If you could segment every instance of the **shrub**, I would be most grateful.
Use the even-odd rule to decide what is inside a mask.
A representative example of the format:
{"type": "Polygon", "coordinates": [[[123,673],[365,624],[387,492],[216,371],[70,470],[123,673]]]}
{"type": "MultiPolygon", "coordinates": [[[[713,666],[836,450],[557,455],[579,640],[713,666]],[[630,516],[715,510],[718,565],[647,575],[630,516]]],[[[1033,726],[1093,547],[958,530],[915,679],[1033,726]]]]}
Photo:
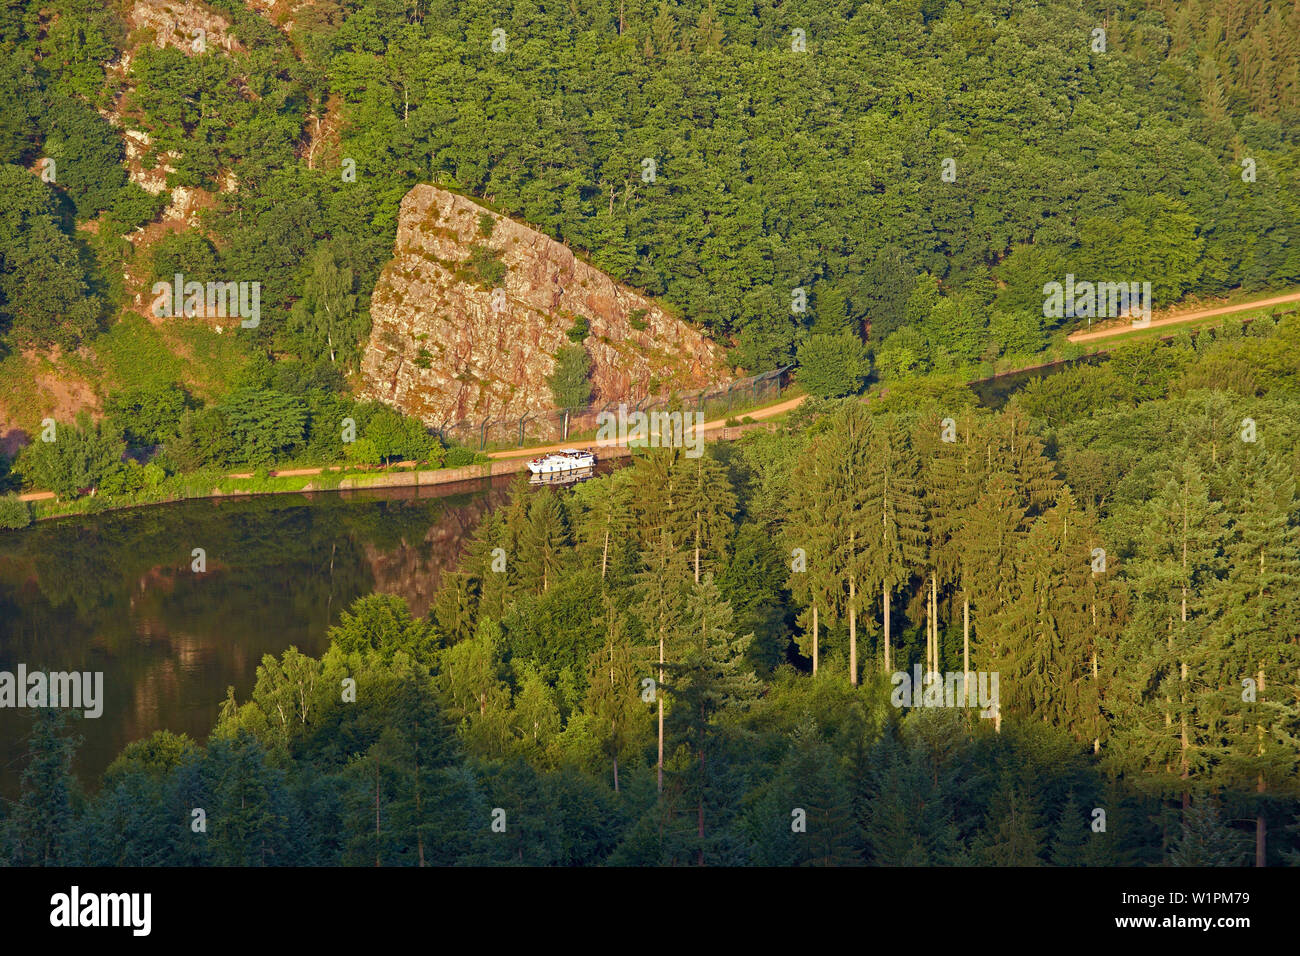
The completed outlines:
{"type": "Polygon", "coordinates": [[[468,261],[456,272],[458,278],[473,283],[484,289],[492,289],[498,286],[506,274],[508,268],[500,260],[500,252],[485,246],[476,245],[471,248],[468,261]]]}
{"type": "Polygon", "coordinates": [[[577,407],[587,404],[591,398],[590,367],[590,359],[582,345],[563,346],[556,354],[554,371],[548,380],[557,407],[566,408],[577,407]]]}
{"type": "Polygon", "coordinates": [[[588,335],[590,331],[589,321],[584,317],[580,316],[575,319],[573,326],[567,330],[566,334],[569,340],[574,343],[581,343],[588,335]]]}
{"type": "Polygon", "coordinates": [[[831,334],[815,334],[809,336],[800,346],[797,354],[799,365],[797,381],[814,396],[822,398],[839,398],[859,393],[870,371],[870,358],[865,346],[856,336],[849,333],[831,334]]]}
{"type": "Polygon", "coordinates": [[[463,447],[458,446],[448,449],[444,461],[445,467],[453,468],[466,466],[474,463],[476,457],[475,453],[468,449],[463,447]]]}
{"type": "Polygon", "coordinates": [[[26,527],[31,523],[31,513],[29,505],[16,495],[2,495],[0,499],[0,529],[18,529],[26,527]]]}
{"type": "Polygon", "coordinates": [[[94,486],[119,466],[125,449],[123,441],[106,433],[83,413],[79,418],[77,427],[70,425],[57,426],[54,442],[36,441],[24,449],[19,460],[20,471],[32,486],[53,491],[60,498],[76,497],[81,490],[94,486]]]}
{"type": "Polygon", "coordinates": [[[348,459],[361,464],[376,465],[380,463],[381,458],[378,448],[372,439],[365,437],[361,437],[345,446],[345,454],[348,459]]]}
{"type": "Polygon", "coordinates": [[[136,447],[152,446],[161,443],[175,433],[182,415],[190,404],[187,392],[173,384],[138,388],[112,393],[106,403],[107,416],[114,428],[120,432],[129,445],[136,447]]]}

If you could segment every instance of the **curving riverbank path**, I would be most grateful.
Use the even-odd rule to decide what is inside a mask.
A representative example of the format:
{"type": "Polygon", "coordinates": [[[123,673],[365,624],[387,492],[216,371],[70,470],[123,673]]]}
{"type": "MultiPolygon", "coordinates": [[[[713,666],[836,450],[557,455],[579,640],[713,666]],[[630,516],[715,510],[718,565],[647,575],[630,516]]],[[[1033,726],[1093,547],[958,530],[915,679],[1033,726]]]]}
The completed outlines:
{"type": "Polygon", "coordinates": [[[1108,338],[1131,332],[1136,328],[1145,329],[1175,325],[1197,320],[1296,302],[1300,302],[1300,292],[1265,299],[1249,301],[1226,306],[1187,312],[1178,312],[1159,318],[1153,318],[1149,324],[1136,327],[1131,324],[1121,324],[1111,327],[1085,332],[1076,332],[1067,337],[1071,343],[1085,342],[1108,338]]]}

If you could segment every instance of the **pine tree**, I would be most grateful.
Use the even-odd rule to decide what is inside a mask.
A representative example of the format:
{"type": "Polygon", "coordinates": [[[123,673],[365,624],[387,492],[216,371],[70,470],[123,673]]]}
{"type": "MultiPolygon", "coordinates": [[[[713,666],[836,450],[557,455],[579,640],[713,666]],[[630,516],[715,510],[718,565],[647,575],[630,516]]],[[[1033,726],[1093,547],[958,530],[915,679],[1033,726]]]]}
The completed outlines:
{"type": "Polygon", "coordinates": [[[465,571],[446,571],[441,578],[439,589],[434,599],[431,613],[443,641],[449,646],[472,636],[478,601],[479,581],[465,571]]]}
{"type": "Polygon", "coordinates": [[[665,753],[665,694],[662,689],[666,677],[665,670],[670,650],[676,654],[675,642],[686,613],[687,585],[688,576],[684,556],[675,548],[668,532],[664,530],[660,536],[642,556],[643,570],[636,575],[636,614],[643,623],[647,637],[657,644],[656,703],[658,730],[657,787],[662,793],[665,753]]]}
{"type": "Polygon", "coordinates": [[[794,464],[790,486],[790,497],[783,529],[786,547],[791,556],[789,586],[792,596],[808,609],[799,621],[804,629],[797,641],[804,654],[812,660],[814,675],[818,672],[821,654],[822,628],[835,622],[839,608],[836,596],[839,592],[839,580],[833,562],[837,531],[826,513],[832,490],[830,483],[832,464],[829,442],[823,438],[814,442],[794,464]]]}
{"type": "Polygon", "coordinates": [[[869,586],[880,593],[883,631],[881,665],[886,674],[892,669],[891,628],[891,602],[894,591],[908,580],[913,569],[924,560],[926,536],[925,514],[919,491],[919,461],[899,420],[889,417],[880,421],[868,455],[864,494],[864,530],[869,536],[874,532],[867,555],[867,565],[870,570],[869,586]]]}
{"type": "MultiPolygon", "coordinates": [[[[1058,504],[1036,519],[1026,535],[1015,544],[1014,573],[1003,608],[988,621],[989,629],[997,634],[1001,658],[994,663],[1008,692],[1005,705],[1049,724],[1069,730],[1079,741],[1094,741],[1100,736],[1101,684],[1096,673],[1096,657],[1101,647],[1109,647],[1114,638],[1108,627],[1109,616],[1096,614],[1097,595],[1089,545],[1097,539],[1086,515],[1076,510],[1067,489],[1059,494],[1058,504]]],[[[1101,592],[1101,601],[1109,600],[1111,588],[1101,592]]]]}
{"type": "Polygon", "coordinates": [[[1296,677],[1300,670],[1300,650],[1294,640],[1300,628],[1300,609],[1293,598],[1300,586],[1300,539],[1290,519],[1296,507],[1296,483],[1287,462],[1259,454],[1235,459],[1226,470],[1225,518],[1228,526],[1223,545],[1226,573],[1208,585],[1211,622],[1189,666],[1207,685],[1200,722],[1205,728],[1205,748],[1218,785],[1256,795],[1256,866],[1267,865],[1265,810],[1272,795],[1295,797],[1300,714],[1297,704],[1296,677]]]}
{"type": "Polygon", "coordinates": [[[576,509],[573,524],[575,547],[585,566],[599,568],[602,581],[612,578],[619,581],[628,571],[634,554],[635,540],[629,533],[634,485],[629,479],[632,471],[624,470],[582,484],[574,490],[573,501],[576,509]]]}
{"type": "Polygon", "coordinates": [[[1120,643],[1116,693],[1112,697],[1116,720],[1124,729],[1113,738],[1114,757],[1123,765],[1152,774],[1163,774],[1166,785],[1180,779],[1185,806],[1191,779],[1209,766],[1197,708],[1210,699],[1202,675],[1192,673],[1208,625],[1210,584],[1221,572],[1222,505],[1210,499],[1204,477],[1195,461],[1184,455],[1170,467],[1156,494],[1129,520],[1140,521],[1135,554],[1128,564],[1127,577],[1134,596],[1133,613],[1120,643]]]}
{"type": "Polygon", "coordinates": [[[869,547],[880,534],[879,513],[869,514],[865,507],[873,424],[862,403],[852,402],[838,407],[796,468],[795,485],[802,486],[791,521],[810,521],[803,530],[786,536],[791,542],[805,540],[809,571],[808,580],[792,577],[792,588],[812,598],[814,607],[832,623],[847,619],[849,640],[848,657],[850,683],[858,684],[857,644],[859,613],[873,593],[869,547]]]}
{"type": "Polygon", "coordinates": [[[81,738],[63,734],[68,712],[58,709],[44,708],[33,711],[32,726],[27,743],[28,762],[22,773],[19,796],[4,824],[3,834],[9,864],[20,866],[68,866],[78,864],[76,845],[77,816],[75,809],[76,783],[69,768],[81,738]]]}
{"type": "MultiPolygon", "coordinates": [[[[834,749],[816,737],[815,730],[804,729],[794,735],[791,749],[783,763],[781,774],[788,780],[791,808],[803,809],[805,830],[795,835],[793,862],[799,865],[820,866],[845,866],[860,863],[861,834],[852,813],[852,804],[840,759],[834,749]]],[[[788,829],[791,823],[787,817],[782,821],[788,829]]]]}
{"type": "Polygon", "coordinates": [[[569,533],[562,503],[552,488],[543,488],[529,503],[527,518],[519,543],[520,548],[517,558],[521,585],[539,594],[546,593],[559,576],[569,539],[569,533]]]}
{"type": "Polygon", "coordinates": [[[612,763],[613,790],[620,791],[619,761],[633,740],[639,738],[636,729],[645,723],[646,709],[640,698],[640,679],[649,674],[652,659],[644,647],[635,647],[630,640],[624,616],[620,614],[613,598],[606,594],[603,621],[606,637],[603,645],[593,652],[588,662],[587,675],[588,679],[584,710],[597,719],[602,750],[612,763]]]}
{"type": "Polygon", "coordinates": [[[1045,832],[1035,801],[1015,784],[1005,784],[994,793],[990,802],[984,828],[974,842],[973,853],[980,866],[1042,866],[1045,847],[1045,832]]]}
{"type": "Polygon", "coordinates": [[[685,540],[690,549],[694,580],[699,583],[702,571],[711,564],[715,569],[722,566],[733,529],[732,518],[736,510],[736,497],[723,466],[706,453],[696,458],[681,457],[676,464],[676,487],[680,489],[673,502],[673,523],[685,532],[685,540]]]}
{"type": "Polygon", "coordinates": [[[700,584],[691,584],[675,645],[678,652],[664,666],[667,682],[662,688],[672,702],[669,731],[673,740],[691,757],[675,774],[679,797],[694,808],[697,827],[696,862],[703,866],[713,843],[706,822],[706,808],[723,802],[718,788],[726,775],[719,776],[725,747],[724,732],[714,722],[721,711],[746,707],[759,696],[760,684],[745,664],[745,652],[753,635],[737,636],[731,631],[732,613],[709,573],[700,584]]]}
{"type": "Polygon", "coordinates": [[[1084,850],[1091,833],[1090,824],[1072,789],[1062,807],[1053,831],[1050,856],[1051,863],[1056,866],[1071,867],[1084,865],[1084,850]]]}
{"type": "Polygon", "coordinates": [[[1245,865],[1247,857],[1246,842],[1244,836],[1222,822],[1219,809],[1212,800],[1201,798],[1184,807],[1180,834],[1169,852],[1169,863],[1174,866],[1191,867],[1235,867],[1245,865]]]}

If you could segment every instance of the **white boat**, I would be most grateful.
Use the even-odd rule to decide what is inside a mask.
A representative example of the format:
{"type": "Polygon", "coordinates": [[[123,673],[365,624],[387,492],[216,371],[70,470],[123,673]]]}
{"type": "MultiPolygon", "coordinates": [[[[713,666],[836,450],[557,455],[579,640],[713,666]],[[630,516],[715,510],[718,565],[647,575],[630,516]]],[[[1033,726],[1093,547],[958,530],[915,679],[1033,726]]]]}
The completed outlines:
{"type": "Polygon", "coordinates": [[[565,449],[530,460],[527,464],[531,473],[535,475],[543,475],[574,471],[591,468],[595,465],[595,455],[589,451],[574,449],[565,449]]]}
{"type": "Polygon", "coordinates": [[[584,468],[579,470],[565,471],[561,472],[532,474],[529,478],[529,486],[548,485],[567,486],[587,481],[595,477],[595,468],[584,468]]]}

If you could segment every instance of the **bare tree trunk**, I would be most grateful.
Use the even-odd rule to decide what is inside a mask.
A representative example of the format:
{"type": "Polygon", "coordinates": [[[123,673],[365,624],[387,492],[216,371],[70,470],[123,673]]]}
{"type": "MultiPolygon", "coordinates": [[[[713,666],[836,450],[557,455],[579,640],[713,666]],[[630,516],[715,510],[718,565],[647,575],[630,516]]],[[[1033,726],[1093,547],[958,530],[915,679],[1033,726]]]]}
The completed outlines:
{"type": "MultiPolygon", "coordinates": [[[[1098,677],[1098,664],[1096,651],[1094,649],[1092,656],[1092,676],[1095,685],[1098,677]]],[[[1094,737],[1094,753],[1099,753],[1099,737],[1094,737]]],[[[1094,608],[1094,624],[1095,622],[1095,606],[1094,608]]]]}
{"type": "Polygon", "coordinates": [[[931,669],[937,673],[939,669],[939,634],[937,608],[937,572],[932,574],[930,598],[931,614],[931,624],[933,635],[931,669]]]}
{"type": "Polygon", "coordinates": [[[608,527],[605,533],[604,544],[602,553],[601,572],[602,581],[606,576],[609,538],[610,533],[608,527]]]}
{"type": "MultiPolygon", "coordinates": [[[[1262,812],[1263,808],[1261,799],[1261,803],[1257,810],[1256,820],[1255,867],[1266,867],[1266,820],[1262,812]]],[[[1265,688],[1265,673],[1262,660],[1258,676],[1258,689],[1261,699],[1265,688]]],[[[1264,751],[1264,729],[1261,724],[1256,726],[1259,736],[1259,754],[1262,758],[1264,751]]],[[[1257,792],[1262,796],[1266,791],[1266,785],[1264,776],[1262,772],[1258,775],[1257,784],[1257,792]]]]}
{"type": "Polygon", "coordinates": [[[694,553],[694,581],[698,585],[700,581],[700,514],[697,510],[696,515],[695,544],[694,553]]]}
{"type": "MultiPolygon", "coordinates": [[[[1094,645],[1092,656],[1092,676],[1095,686],[1098,679],[1098,663],[1096,650],[1094,645]]],[[[1092,618],[1094,639],[1095,639],[1097,624],[1097,613],[1095,601],[1091,606],[1091,612],[1092,618]]],[[[1099,737],[1094,737],[1094,753],[1099,753],[1099,737]]],[[[1100,698],[1100,694],[1098,690],[1098,699],[1100,698]]]]}
{"type": "MultiPolygon", "coordinates": [[[[1181,661],[1179,665],[1181,687],[1180,692],[1180,750],[1181,778],[1186,781],[1190,775],[1188,755],[1188,733],[1186,709],[1186,684],[1188,675],[1186,661],[1181,661]]],[[[1184,626],[1187,622],[1187,597],[1186,576],[1188,564],[1188,539],[1187,484],[1184,489],[1182,552],[1182,567],[1184,575],[1184,583],[1181,594],[1181,621],[1184,626]]],[[[1187,809],[1190,802],[1189,792],[1184,784],[1183,799],[1183,809],[1187,809]]]]}
{"type": "Polygon", "coordinates": [[[969,640],[970,636],[969,619],[969,596],[963,591],[963,655],[964,681],[969,680],[970,668],[970,644],[969,640]]]}
{"type": "Polygon", "coordinates": [[[818,618],[818,605],[814,600],[813,609],[813,643],[812,652],[813,674],[817,674],[818,666],[819,623],[818,618]]]}
{"type": "Polygon", "coordinates": [[[663,681],[664,649],[664,636],[661,628],[659,647],[658,685],[656,687],[656,696],[658,707],[658,745],[657,782],[658,792],[662,794],[663,784],[664,752],[664,713],[662,685],[663,681]]]}
{"type": "Polygon", "coordinates": [[[930,614],[931,616],[929,597],[927,586],[925,593],[924,602],[925,609],[924,613],[925,619],[925,659],[924,672],[929,672],[932,655],[932,632],[930,614]]]}
{"type": "Polygon", "coordinates": [[[892,650],[891,646],[890,591],[888,584],[883,584],[882,589],[883,633],[884,659],[884,673],[889,674],[891,670],[891,658],[892,650]]]}
{"type": "Polygon", "coordinates": [[[855,590],[855,577],[850,575],[850,599],[849,614],[850,636],[850,671],[851,685],[856,686],[858,682],[857,669],[856,623],[855,590]]]}
{"type": "MultiPolygon", "coordinates": [[[[851,685],[856,686],[858,682],[857,667],[856,624],[856,573],[850,569],[849,578],[849,614],[850,636],[850,669],[851,685]]],[[[851,562],[855,555],[855,533],[851,529],[849,554],[851,562]]]]}

